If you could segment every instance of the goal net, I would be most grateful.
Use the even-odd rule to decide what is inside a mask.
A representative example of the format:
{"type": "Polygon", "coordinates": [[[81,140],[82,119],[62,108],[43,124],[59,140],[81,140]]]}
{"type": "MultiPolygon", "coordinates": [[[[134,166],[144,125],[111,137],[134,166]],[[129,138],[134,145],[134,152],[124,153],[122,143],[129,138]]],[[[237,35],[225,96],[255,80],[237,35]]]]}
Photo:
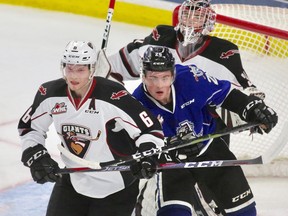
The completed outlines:
{"type": "MultiPolygon", "coordinates": [[[[275,7],[229,4],[216,4],[212,6],[217,14],[217,19],[215,28],[211,35],[219,37],[230,41],[236,44],[239,48],[243,66],[252,82],[258,89],[263,91],[266,95],[265,102],[277,112],[279,119],[277,126],[268,134],[261,135],[257,134],[250,136],[249,132],[242,132],[238,134],[232,134],[230,143],[231,149],[239,159],[257,157],[261,155],[268,156],[273,159],[270,164],[242,166],[247,176],[288,176],[288,113],[287,109],[288,103],[288,72],[288,9],[275,7]]],[[[155,190],[155,183],[153,179],[149,181],[149,188],[143,196],[144,197],[142,205],[147,206],[141,210],[144,215],[155,215],[156,208],[153,202],[155,190]]],[[[173,25],[177,24],[177,13],[173,13],[173,25]]],[[[216,215],[208,210],[209,215],[216,215]]]]}
{"type": "Polygon", "coordinates": [[[238,158],[249,158],[256,157],[260,155],[270,156],[273,160],[269,165],[262,166],[243,167],[247,175],[264,176],[288,176],[288,172],[286,168],[288,164],[287,160],[288,156],[288,113],[287,109],[288,101],[288,88],[286,87],[288,80],[288,9],[275,7],[246,5],[230,4],[212,5],[217,14],[217,21],[214,30],[211,35],[226,39],[238,45],[241,55],[243,66],[252,82],[260,90],[264,91],[266,95],[265,102],[275,110],[279,117],[279,121],[276,127],[268,134],[261,135],[257,133],[250,137],[248,132],[235,135],[231,134],[231,150],[235,153],[238,158]]]}

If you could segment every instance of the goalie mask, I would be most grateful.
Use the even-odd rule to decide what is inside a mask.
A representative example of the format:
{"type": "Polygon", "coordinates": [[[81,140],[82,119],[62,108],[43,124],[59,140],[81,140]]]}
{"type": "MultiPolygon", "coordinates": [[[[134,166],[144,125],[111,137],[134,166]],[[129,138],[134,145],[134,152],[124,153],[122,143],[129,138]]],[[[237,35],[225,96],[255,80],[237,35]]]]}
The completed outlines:
{"type": "Polygon", "coordinates": [[[185,0],[180,7],[178,15],[179,24],[176,26],[176,30],[179,30],[183,36],[183,45],[186,46],[190,44],[196,43],[201,36],[209,34],[213,30],[216,19],[216,14],[210,6],[210,0],[185,0]]]}
{"type": "Polygon", "coordinates": [[[89,79],[90,79],[94,76],[95,70],[95,66],[97,59],[97,54],[96,50],[94,46],[91,42],[79,41],[72,41],[67,44],[67,45],[63,54],[61,62],[61,69],[63,73],[63,74],[65,78],[65,68],[68,64],[73,66],[74,65],[88,65],[89,71],[90,69],[90,74],[89,79]]]}

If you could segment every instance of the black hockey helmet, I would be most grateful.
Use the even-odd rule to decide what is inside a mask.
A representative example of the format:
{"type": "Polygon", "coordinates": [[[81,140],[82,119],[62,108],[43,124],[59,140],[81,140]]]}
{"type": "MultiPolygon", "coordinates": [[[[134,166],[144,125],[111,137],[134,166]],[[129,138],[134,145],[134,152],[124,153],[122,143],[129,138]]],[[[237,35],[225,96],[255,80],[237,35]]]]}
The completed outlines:
{"type": "Polygon", "coordinates": [[[145,52],[143,56],[142,63],[142,72],[145,74],[146,71],[158,71],[160,72],[169,70],[173,72],[174,70],[175,60],[172,54],[169,49],[169,48],[163,46],[159,46],[153,47],[154,46],[149,46],[147,50],[145,52]]]}

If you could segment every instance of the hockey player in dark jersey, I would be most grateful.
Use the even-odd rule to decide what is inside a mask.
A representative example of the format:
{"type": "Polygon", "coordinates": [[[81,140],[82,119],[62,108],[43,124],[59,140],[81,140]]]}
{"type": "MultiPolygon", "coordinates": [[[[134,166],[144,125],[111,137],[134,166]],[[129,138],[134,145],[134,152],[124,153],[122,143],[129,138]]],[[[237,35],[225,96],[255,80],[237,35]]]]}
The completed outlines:
{"type": "MultiPolygon", "coordinates": [[[[154,28],[150,35],[142,39],[137,39],[127,45],[114,54],[108,57],[111,65],[111,71],[110,76],[116,78],[121,81],[137,79],[140,77],[140,60],[148,45],[159,46],[165,46],[169,48],[173,55],[177,64],[187,65],[194,64],[205,71],[210,75],[219,79],[228,80],[232,82],[240,88],[245,89],[245,93],[260,96],[263,100],[266,94],[256,89],[249,79],[243,67],[238,46],[231,42],[217,37],[210,36],[209,34],[214,28],[216,20],[216,14],[211,7],[210,0],[185,0],[179,9],[177,6],[178,21],[177,26],[159,25],[154,28]]],[[[235,126],[238,119],[235,114],[230,117],[236,117],[235,122],[233,119],[225,119],[226,126],[235,126]]]]}
{"type": "MultiPolygon", "coordinates": [[[[259,123],[261,124],[260,128],[268,134],[277,123],[278,119],[277,114],[260,99],[255,96],[249,96],[234,88],[232,84],[228,81],[220,80],[210,76],[203,70],[194,65],[174,65],[175,61],[173,56],[167,47],[154,47],[150,46],[144,54],[142,69],[142,83],[134,91],[133,96],[140,101],[143,105],[151,110],[154,115],[162,119],[162,125],[165,136],[169,137],[173,136],[186,137],[197,137],[215,132],[216,128],[216,122],[209,112],[209,107],[216,107],[220,106],[236,113],[240,116],[243,121],[259,123]]],[[[157,216],[191,216],[192,208],[194,204],[191,197],[194,186],[194,179],[199,182],[206,185],[215,201],[219,207],[225,211],[221,214],[232,216],[256,216],[256,212],[255,203],[252,192],[244,175],[241,167],[227,167],[223,168],[168,170],[164,170],[157,175],[157,186],[156,203],[158,206],[157,216]]],[[[190,147],[184,148],[170,154],[176,161],[197,161],[224,160],[237,159],[232,152],[231,152],[223,139],[220,138],[211,140],[190,147]]]]}
{"type": "MultiPolygon", "coordinates": [[[[72,41],[66,46],[61,63],[63,78],[48,82],[41,85],[36,95],[32,105],[21,118],[18,126],[23,152],[21,161],[30,169],[32,177],[37,183],[56,182],[48,204],[47,216],[90,216],[94,215],[121,216],[131,216],[137,197],[139,179],[129,172],[109,172],[77,173],[62,176],[57,175],[58,165],[50,156],[45,146],[46,131],[53,122],[56,130],[60,137],[62,146],[78,157],[91,161],[107,162],[128,155],[133,154],[137,151],[144,151],[154,147],[164,145],[162,128],[158,120],[153,115],[128,93],[122,85],[100,77],[94,77],[97,53],[91,42],[77,41],[72,41]]],[[[61,156],[66,167],[79,167],[78,163],[62,155],[61,156]]],[[[141,167],[142,161],[138,162],[142,176],[148,178],[154,174],[147,169],[141,167]]]]}
{"type": "MultiPolygon", "coordinates": [[[[216,18],[216,14],[211,7],[210,0],[185,0],[179,9],[177,6],[177,12],[178,22],[176,26],[160,25],[156,26],[148,36],[143,39],[137,39],[120,49],[119,52],[108,57],[111,65],[111,71],[110,76],[121,81],[140,79],[140,60],[148,46],[165,46],[169,48],[173,55],[177,64],[186,65],[195,64],[209,75],[221,80],[228,80],[244,91],[248,95],[252,94],[264,99],[265,94],[257,89],[250,81],[243,67],[238,46],[231,42],[217,37],[213,37],[208,34],[214,29],[216,18]]],[[[232,127],[237,125],[243,123],[238,115],[221,108],[215,109],[211,108],[210,111],[217,120],[217,127],[219,130],[227,127],[232,127]]],[[[229,145],[229,134],[225,138],[227,145],[229,145]]],[[[211,201],[208,197],[207,202],[211,201]]]]}

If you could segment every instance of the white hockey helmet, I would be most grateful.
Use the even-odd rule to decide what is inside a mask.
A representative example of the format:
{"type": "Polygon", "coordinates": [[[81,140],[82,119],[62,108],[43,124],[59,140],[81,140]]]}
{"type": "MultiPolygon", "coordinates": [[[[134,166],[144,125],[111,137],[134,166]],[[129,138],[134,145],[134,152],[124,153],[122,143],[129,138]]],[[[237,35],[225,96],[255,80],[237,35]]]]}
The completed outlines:
{"type": "Polygon", "coordinates": [[[201,36],[209,34],[214,28],[216,20],[216,15],[215,11],[211,8],[210,3],[211,0],[185,0],[180,7],[178,15],[179,24],[176,26],[176,30],[179,30],[183,36],[183,45],[185,46],[189,44],[192,44],[197,42],[201,36]]]}
{"type": "Polygon", "coordinates": [[[91,43],[93,42],[79,41],[70,41],[66,46],[63,55],[62,54],[61,66],[62,72],[66,65],[66,64],[83,65],[88,65],[89,69],[91,73],[90,78],[92,78],[95,72],[95,66],[97,59],[97,52],[95,46],[91,43]]]}

